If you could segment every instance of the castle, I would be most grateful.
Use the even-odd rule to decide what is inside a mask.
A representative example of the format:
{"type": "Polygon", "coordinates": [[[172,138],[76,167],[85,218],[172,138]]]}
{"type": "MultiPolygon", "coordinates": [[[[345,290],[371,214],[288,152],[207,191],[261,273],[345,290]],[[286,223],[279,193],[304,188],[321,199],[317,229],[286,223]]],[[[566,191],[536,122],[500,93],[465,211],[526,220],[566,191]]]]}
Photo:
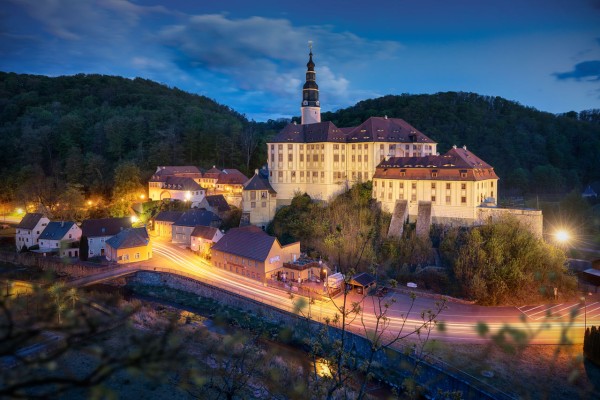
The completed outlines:
{"type": "MultiPolygon", "coordinates": [[[[269,208],[288,205],[296,193],[307,193],[312,199],[328,201],[357,182],[373,181],[372,197],[377,200],[385,211],[392,212],[399,219],[416,221],[421,214],[426,214],[430,222],[471,225],[507,212],[527,220],[537,234],[541,236],[541,212],[501,209],[496,207],[498,177],[491,166],[464,147],[454,147],[441,156],[437,151],[437,143],[402,119],[383,117],[371,117],[357,127],[337,127],[331,122],[321,122],[319,93],[311,48],[307,65],[306,80],[302,90],[301,124],[291,123],[284,128],[267,144],[268,186],[269,208]]],[[[244,207],[244,212],[251,213],[260,211],[244,207]]]]}

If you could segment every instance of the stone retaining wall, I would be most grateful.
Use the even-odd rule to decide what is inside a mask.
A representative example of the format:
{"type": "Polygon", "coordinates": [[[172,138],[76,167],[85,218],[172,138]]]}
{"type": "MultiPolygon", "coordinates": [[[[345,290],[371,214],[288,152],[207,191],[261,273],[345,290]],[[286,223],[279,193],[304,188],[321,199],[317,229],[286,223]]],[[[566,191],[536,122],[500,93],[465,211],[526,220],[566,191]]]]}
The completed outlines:
{"type": "MultiPolygon", "coordinates": [[[[419,384],[431,389],[433,394],[439,389],[446,391],[461,391],[463,399],[509,399],[509,396],[497,391],[492,387],[478,388],[469,383],[475,377],[461,378],[458,370],[452,371],[450,366],[444,365],[438,365],[419,359],[395,349],[388,349],[384,351],[378,351],[375,357],[376,373],[378,378],[388,382],[397,384],[412,371],[414,366],[418,364],[420,372],[416,378],[419,384]]],[[[313,321],[309,321],[299,316],[265,304],[192,279],[171,274],[145,271],[141,271],[126,278],[128,283],[135,283],[152,286],[173,288],[193,293],[203,297],[214,299],[220,303],[235,308],[255,313],[262,316],[272,322],[291,327],[296,336],[321,329],[323,325],[313,321]]],[[[370,355],[371,343],[363,337],[350,332],[346,332],[346,348],[359,356],[364,357],[370,355]]],[[[328,336],[332,339],[341,339],[342,331],[336,328],[328,326],[328,336]]],[[[481,381],[481,386],[486,385],[481,381]]]]}

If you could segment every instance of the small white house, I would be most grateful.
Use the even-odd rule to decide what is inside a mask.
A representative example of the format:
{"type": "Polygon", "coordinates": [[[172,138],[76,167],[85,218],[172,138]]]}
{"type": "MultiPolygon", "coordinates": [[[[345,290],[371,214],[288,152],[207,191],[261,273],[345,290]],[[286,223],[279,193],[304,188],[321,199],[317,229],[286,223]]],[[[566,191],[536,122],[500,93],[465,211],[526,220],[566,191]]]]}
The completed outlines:
{"type": "Polygon", "coordinates": [[[25,247],[27,249],[37,244],[38,244],[38,238],[50,221],[42,213],[27,213],[16,227],[16,234],[15,238],[16,250],[19,251],[25,247]]]}
{"type": "Polygon", "coordinates": [[[72,221],[54,221],[49,223],[39,237],[39,250],[34,250],[43,253],[55,253],[62,257],[78,257],[79,253],[78,243],[81,237],[82,230],[72,221]]]}

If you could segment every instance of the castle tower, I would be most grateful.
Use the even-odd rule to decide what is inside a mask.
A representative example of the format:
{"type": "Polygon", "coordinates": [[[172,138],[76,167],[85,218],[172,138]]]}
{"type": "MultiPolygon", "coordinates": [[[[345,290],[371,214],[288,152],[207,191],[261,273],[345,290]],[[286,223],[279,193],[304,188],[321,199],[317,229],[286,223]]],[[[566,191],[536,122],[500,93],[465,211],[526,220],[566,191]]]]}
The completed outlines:
{"type": "Polygon", "coordinates": [[[312,59],[312,42],[309,42],[310,49],[309,60],[307,64],[306,81],[303,87],[303,96],[301,110],[301,124],[309,124],[321,122],[321,118],[319,96],[318,86],[316,82],[316,75],[314,69],[315,64],[312,59]]]}

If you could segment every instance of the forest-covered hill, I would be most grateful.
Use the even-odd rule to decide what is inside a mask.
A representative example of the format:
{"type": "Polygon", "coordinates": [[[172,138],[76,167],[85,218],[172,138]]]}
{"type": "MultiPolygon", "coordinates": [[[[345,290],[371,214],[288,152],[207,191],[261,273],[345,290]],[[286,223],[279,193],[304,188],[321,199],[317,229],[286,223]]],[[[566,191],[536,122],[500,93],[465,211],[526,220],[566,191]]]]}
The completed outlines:
{"type": "MultiPolygon", "coordinates": [[[[81,184],[85,193],[110,195],[115,167],[131,160],[142,170],[142,180],[151,174],[157,165],[175,165],[190,164],[209,169],[213,165],[240,169],[249,175],[266,160],[266,140],[284,126],[285,121],[252,122],[237,112],[206,97],[192,94],[147,80],[98,75],[50,77],[0,72],[0,140],[2,152],[0,159],[0,200],[15,200],[32,179],[49,178],[57,189],[69,184],[81,184]]],[[[497,169],[504,192],[552,193],[565,191],[600,179],[600,111],[570,112],[559,116],[538,111],[501,98],[450,92],[431,95],[412,95],[390,96],[360,102],[352,107],[323,115],[322,120],[330,120],[340,127],[357,125],[372,115],[402,118],[438,142],[440,153],[454,145],[465,145],[497,169]]]]}
{"type": "Polygon", "coordinates": [[[65,183],[80,183],[88,193],[109,194],[115,168],[121,162],[132,161],[139,166],[144,176],[148,175],[159,165],[177,165],[188,164],[209,168],[214,165],[238,168],[245,172],[252,171],[266,155],[260,158],[257,151],[265,147],[260,141],[259,133],[264,133],[265,127],[261,128],[233,110],[205,97],[191,94],[150,81],[138,78],[132,80],[120,77],[82,74],[73,76],[49,77],[0,72],[0,140],[1,144],[0,171],[1,199],[10,200],[17,194],[21,183],[35,176],[43,175],[65,183]]]}
{"type": "Polygon", "coordinates": [[[501,187],[505,192],[526,193],[562,193],[600,179],[600,110],[591,110],[578,113],[573,112],[557,115],[539,111],[499,97],[482,96],[473,93],[448,92],[431,95],[412,95],[388,96],[359,102],[355,106],[322,115],[322,120],[330,120],[340,127],[355,126],[372,116],[389,116],[403,119],[439,143],[438,149],[443,154],[453,145],[466,146],[483,159],[494,166],[501,179],[501,187]]]}

